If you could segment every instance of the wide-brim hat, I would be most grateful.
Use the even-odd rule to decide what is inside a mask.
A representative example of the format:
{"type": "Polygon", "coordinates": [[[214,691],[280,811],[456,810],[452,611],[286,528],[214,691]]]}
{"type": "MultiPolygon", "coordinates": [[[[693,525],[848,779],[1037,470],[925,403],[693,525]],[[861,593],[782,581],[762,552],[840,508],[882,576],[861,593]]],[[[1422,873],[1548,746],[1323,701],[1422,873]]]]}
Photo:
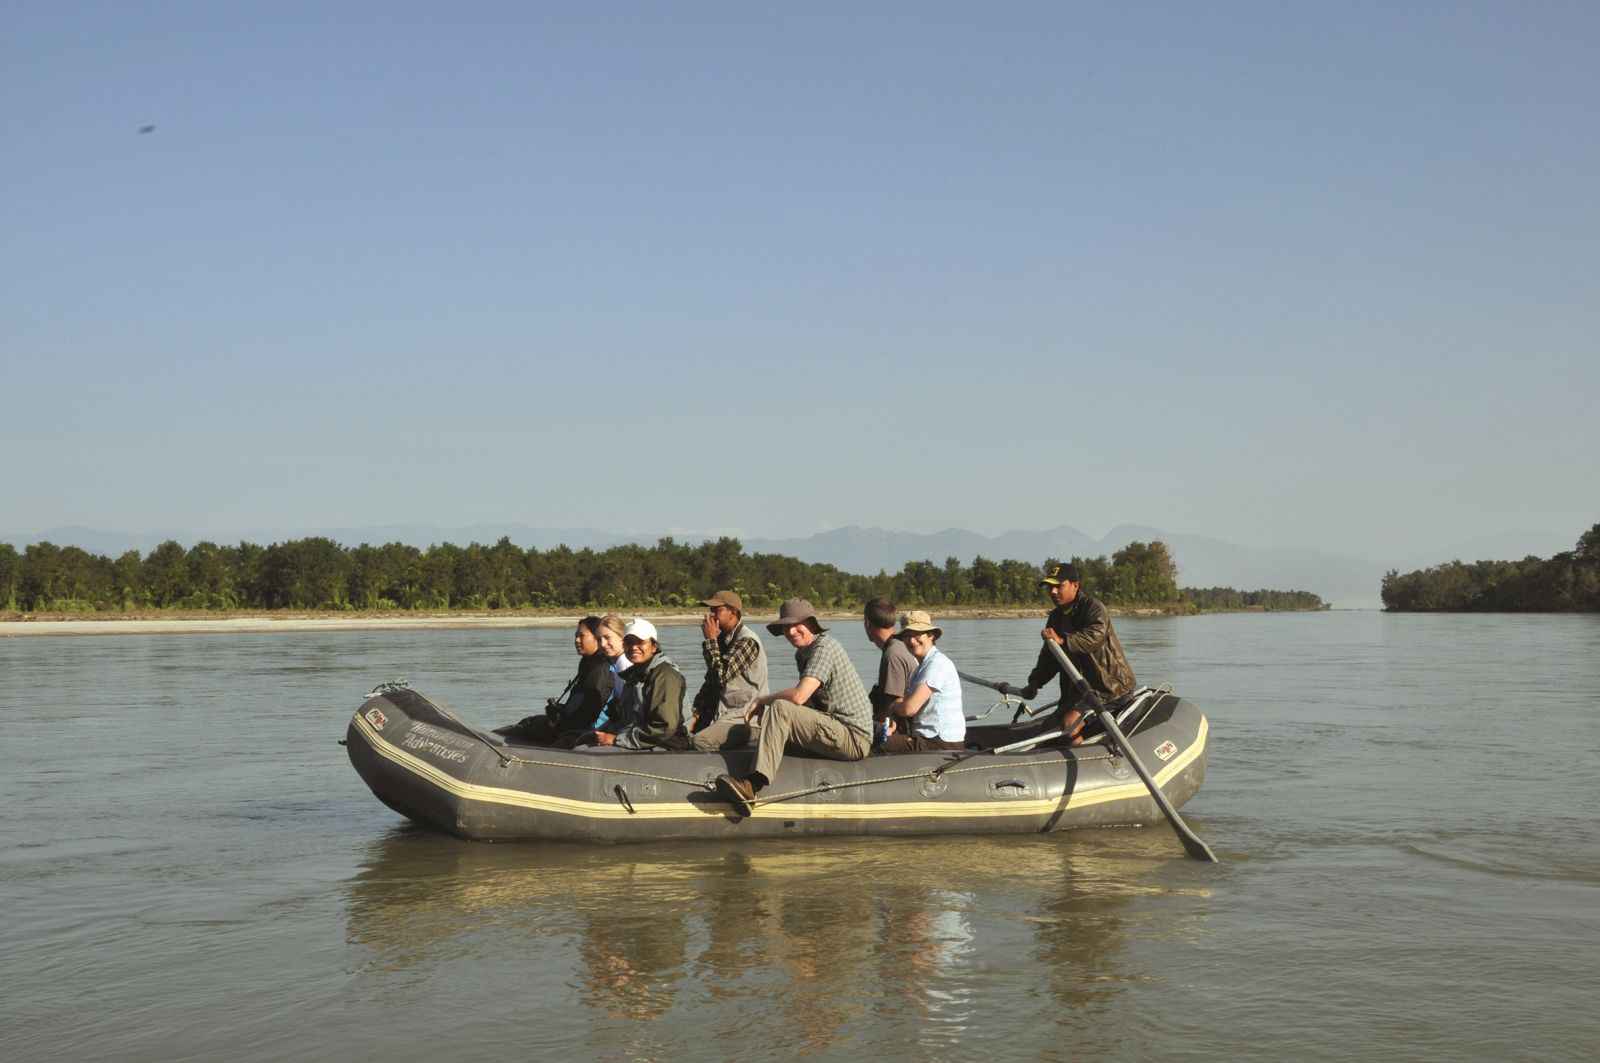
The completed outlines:
{"type": "Polygon", "coordinates": [[[809,620],[813,623],[819,631],[826,631],[827,627],[817,618],[816,611],[810,602],[804,599],[794,598],[784,601],[781,606],[778,619],[766,626],[772,635],[783,635],[788,628],[796,624],[809,620]]]}
{"type": "Polygon", "coordinates": [[[900,618],[900,629],[897,635],[902,636],[916,633],[931,632],[936,640],[942,636],[943,631],[932,622],[931,616],[928,612],[919,610],[905,612],[900,618]]]}

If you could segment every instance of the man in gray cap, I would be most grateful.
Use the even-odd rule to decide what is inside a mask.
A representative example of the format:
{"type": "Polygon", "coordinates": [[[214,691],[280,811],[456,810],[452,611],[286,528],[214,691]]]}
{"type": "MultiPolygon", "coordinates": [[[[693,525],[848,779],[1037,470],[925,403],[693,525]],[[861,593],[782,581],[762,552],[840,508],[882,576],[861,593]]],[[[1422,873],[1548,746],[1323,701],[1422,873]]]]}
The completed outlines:
{"type": "Polygon", "coordinates": [[[702,624],[702,653],[707,667],[705,679],[694,699],[694,747],[702,751],[742,747],[752,741],[754,728],[745,721],[745,711],[756,698],[767,693],[768,662],[761,639],[742,622],[742,599],[732,590],[721,590],[702,602],[709,610],[702,624]]]}
{"type": "Polygon", "coordinates": [[[775,779],[788,743],[832,759],[851,761],[865,759],[871,750],[872,706],[847,653],[817,618],[812,604],[800,598],[784,601],[777,621],[768,625],[770,633],[783,635],[795,649],[800,678],[796,686],[756,698],[745,713],[747,723],[759,717],[759,742],[754,772],[742,778],[723,774],[716,779],[717,792],[747,816],[753,810],[757,794],[775,779]]]}

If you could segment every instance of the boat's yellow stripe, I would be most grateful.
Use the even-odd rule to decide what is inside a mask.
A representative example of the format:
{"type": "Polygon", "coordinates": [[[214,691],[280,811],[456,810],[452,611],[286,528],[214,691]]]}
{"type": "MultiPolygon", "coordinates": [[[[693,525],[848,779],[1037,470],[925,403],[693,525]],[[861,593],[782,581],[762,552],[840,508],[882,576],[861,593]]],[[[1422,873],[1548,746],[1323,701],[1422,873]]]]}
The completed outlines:
{"type": "MultiPolygon", "coordinates": [[[[465,782],[389,742],[358,712],[353,721],[377,753],[435,787],[459,798],[592,819],[628,819],[663,820],[726,815],[727,807],[721,802],[701,805],[687,801],[667,804],[635,803],[632,813],[617,802],[596,802],[465,782]]],[[[752,815],[760,818],[830,820],[876,820],[902,818],[965,819],[976,817],[1034,817],[1052,813],[1062,806],[1061,799],[1018,800],[997,798],[979,802],[923,801],[841,805],[831,802],[795,800],[768,805],[757,804],[752,815]]],[[[1068,795],[1066,807],[1077,808],[1148,796],[1148,789],[1136,775],[1129,782],[1068,795]]],[[[1154,774],[1158,785],[1164,785],[1203,753],[1208,733],[1208,721],[1202,715],[1195,740],[1154,774]]],[[[589,770],[575,765],[574,770],[589,770]]]]}

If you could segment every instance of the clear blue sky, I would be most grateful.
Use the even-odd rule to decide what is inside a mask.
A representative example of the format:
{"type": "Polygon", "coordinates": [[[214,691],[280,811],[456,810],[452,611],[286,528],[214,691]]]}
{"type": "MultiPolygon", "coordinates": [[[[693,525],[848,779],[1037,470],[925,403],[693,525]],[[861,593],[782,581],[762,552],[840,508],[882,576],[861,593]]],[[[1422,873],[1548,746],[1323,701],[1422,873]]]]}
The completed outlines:
{"type": "Polygon", "coordinates": [[[240,528],[319,528],[415,521],[802,535],[846,523],[929,531],[1145,524],[1257,546],[1301,546],[1380,560],[1424,556],[1478,536],[1576,536],[1600,518],[1600,4],[1578,3],[43,3],[0,0],[0,530],[186,528],[225,539],[240,528]]]}

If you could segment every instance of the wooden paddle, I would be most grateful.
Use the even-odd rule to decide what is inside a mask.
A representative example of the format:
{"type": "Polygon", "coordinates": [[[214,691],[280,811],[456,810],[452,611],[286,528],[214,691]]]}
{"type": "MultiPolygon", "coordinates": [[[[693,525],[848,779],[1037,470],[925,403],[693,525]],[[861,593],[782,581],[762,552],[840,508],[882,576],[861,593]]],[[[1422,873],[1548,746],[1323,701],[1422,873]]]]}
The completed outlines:
{"type": "Polygon", "coordinates": [[[1196,859],[1213,863],[1220,862],[1209,846],[1190,829],[1138,757],[1116,723],[1113,713],[1105,710],[1103,705],[1061,647],[1053,641],[1045,640],[1059,665],[1082,697],[1085,707],[1097,716],[1105,732],[1147,786],[1155,801],[1190,856],[1196,859]]]}

